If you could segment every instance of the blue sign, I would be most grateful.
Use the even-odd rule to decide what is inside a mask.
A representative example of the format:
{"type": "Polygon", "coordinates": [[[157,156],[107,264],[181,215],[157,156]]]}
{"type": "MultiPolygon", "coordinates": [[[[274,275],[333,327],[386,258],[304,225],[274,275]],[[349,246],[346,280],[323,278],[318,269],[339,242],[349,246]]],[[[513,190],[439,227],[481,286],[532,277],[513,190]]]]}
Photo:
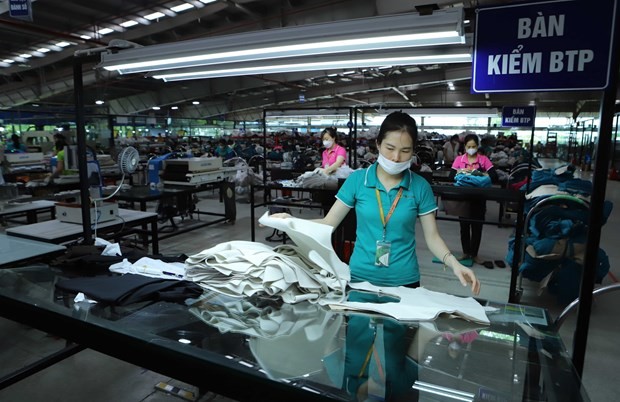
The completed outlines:
{"type": "Polygon", "coordinates": [[[9,16],[13,18],[25,20],[32,21],[32,9],[31,0],[9,0],[9,16]]]}
{"type": "Polygon", "coordinates": [[[534,122],[536,113],[536,106],[505,106],[502,110],[502,127],[530,127],[534,126],[534,122]]]}
{"type": "Polygon", "coordinates": [[[472,78],[472,91],[477,93],[575,90],[602,90],[607,87],[613,46],[612,40],[615,27],[614,17],[617,0],[599,0],[595,2],[580,0],[556,0],[550,1],[477,9],[472,78]]]}

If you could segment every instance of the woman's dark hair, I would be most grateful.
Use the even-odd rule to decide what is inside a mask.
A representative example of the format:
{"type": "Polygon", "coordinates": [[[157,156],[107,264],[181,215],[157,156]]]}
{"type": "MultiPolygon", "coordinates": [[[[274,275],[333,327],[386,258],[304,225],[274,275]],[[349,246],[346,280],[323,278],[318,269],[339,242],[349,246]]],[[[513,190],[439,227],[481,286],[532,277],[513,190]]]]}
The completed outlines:
{"type": "Polygon", "coordinates": [[[55,142],[55,148],[57,152],[62,151],[67,144],[64,138],[64,136],[60,137],[57,137],[57,139],[55,142]]]}
{"type": "Polygon", "coordinates": [[[417,125],[414,119],[408,114],[400,111],[396,111],[389,114],[382,122],[376,141],[379,146],[388,132],[395,131],[406,132],[411,136],[413,148],[415,148],[417,141],[418,132],[417,125]]]}
{"type": "Polygon", "coordinates": [[[14,145],[15,149],[19,149],[20,147],[20,139],[18,135],[16,134],[12,134],[11,139],[14,145]]]}
{"type": "Polygon", "coordinates": [[[337,140],[337,132],[336,128],[332,127],[326,127],[321,133],[321,139],[323,138],[324,134],[328,133],[330,137],[334,139],[335,143],[337,140]]]}
{"type": "Polygon", "coordinates": [[[478,146],[480,145],[480,141],[478,135],[474,134],[469,134],[465,136],[463,143],[465,146],[469,141],[473,140],[476,144],[478,146]]]}

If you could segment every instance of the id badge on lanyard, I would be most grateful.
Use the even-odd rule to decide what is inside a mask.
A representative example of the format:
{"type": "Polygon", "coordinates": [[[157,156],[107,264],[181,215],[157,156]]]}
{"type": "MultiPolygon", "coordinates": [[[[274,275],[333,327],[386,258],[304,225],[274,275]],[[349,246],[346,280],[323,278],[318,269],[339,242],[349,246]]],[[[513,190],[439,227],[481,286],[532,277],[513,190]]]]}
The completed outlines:
{"type": "Polygon", "coordinates": [[[384,267],[388,267],[389,265],[391,250],[391,242],[386,240],[376,240],[375,264],[377,266],[384,267]]]}
{"type": "Polygon", "coordinates": [[[392,246],[391,241],[386,240],[386,232],[387,224],[391,217],[402,195],[403,190],[401,187],[386,217],[384,213],[380,197],[379,189],[375,189],[377,197],[380,215],[383,226],[383,235],[382,239],[376,241],[375,262],[374,261],[375,266],[384,267],[389,267],[390,262],[391,248],[392,246]]]}

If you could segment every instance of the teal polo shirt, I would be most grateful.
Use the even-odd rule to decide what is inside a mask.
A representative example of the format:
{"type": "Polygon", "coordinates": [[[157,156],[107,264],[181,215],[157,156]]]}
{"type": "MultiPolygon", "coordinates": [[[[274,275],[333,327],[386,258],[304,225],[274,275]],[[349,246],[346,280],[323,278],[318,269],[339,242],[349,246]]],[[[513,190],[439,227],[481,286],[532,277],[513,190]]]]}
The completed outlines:
{"type": "Polygon", "coordinates": [[[438,208],[430,185],[425,179],[409,170],[406,171],[400,183],[388,192],[378,179],[376,171],[377,167],[376,163],[366,169],[353,171],[335,196],[349,208],[355,208],[357,222],[355,247],[349,262],[352,282],[367,281],[379,286],[398,286],[414,283],[420,280],[419,268],[415,248],[416,244],[415,235],[416,217],[433,212],[438,208]],[[375,189],[379,190],[381,202],[386,216],[400,188],[403,188],[402,196],[387,224],[386,231],[386,240],[391,241],[391,251],[389,267],[375,266],[376,240],[382,240],[383,228],[375,189]]]}

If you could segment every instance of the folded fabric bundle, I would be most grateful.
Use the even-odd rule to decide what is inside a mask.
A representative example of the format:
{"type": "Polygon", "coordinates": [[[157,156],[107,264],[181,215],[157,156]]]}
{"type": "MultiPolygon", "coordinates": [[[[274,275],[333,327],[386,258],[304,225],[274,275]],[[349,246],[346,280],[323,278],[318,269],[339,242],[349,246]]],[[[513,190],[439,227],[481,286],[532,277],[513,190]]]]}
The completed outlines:
{"type": "Polygon", "coordinates": [[[491,178],[488,176],[478,176],[470,174],[457,174],[455,177],[455,186],[481,187],[490,187],[492,184],[491,178]]]}
{"type": "Polygon", "coordinates": [[[252,296],[258,293],[265,293],[271,296],[280,295],[287,302],[293,303],[306,299],[316,299],[322,295],[330,292],[330,288],[338,285],[335,278],[323,275],[324,270],[310,260],[306,259],[297,252],[297,246],[283,245],[272,248],[263,244],[244,241],[232,241],[217,245],[198,254],[189,257],[186,261],[186,277],[205,288],[233,296],[252,296]]]}
{"type": "Polygon", "coordinates": [[[294,303],[306,300],[317,300],[322,297],[337,301],[343,297],[346,286],[350,279],[348,265],[339,260],[331,245],[331,226],[290,217],[286,219],[270,218],[266,214],[258,221],[263,224],[285,232],[297,245],[281,245],[273,248],[264,244],[245,241],[232,241],[220,244],[189,257],[186,261],[186,278],[206,288],[232,296],[251,296],[260,293],[281,297],[286,303],[294,303]]]}

